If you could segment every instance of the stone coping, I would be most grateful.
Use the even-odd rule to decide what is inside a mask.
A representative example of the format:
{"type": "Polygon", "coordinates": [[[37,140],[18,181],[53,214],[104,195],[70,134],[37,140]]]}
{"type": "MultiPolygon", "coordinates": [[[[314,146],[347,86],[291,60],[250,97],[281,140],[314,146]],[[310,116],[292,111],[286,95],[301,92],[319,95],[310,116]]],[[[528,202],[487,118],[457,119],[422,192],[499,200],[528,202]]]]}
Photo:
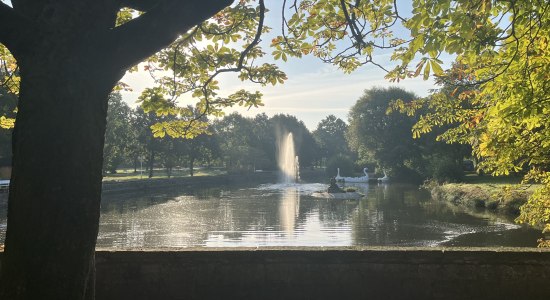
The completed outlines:
{"type": "MultiPolygon", "coordinates": [[[[512,253],[550,253],[550,248],[520,247],[409,247],[387,246],[329,246],[325,247],[321,246],[288,246],[266,247],[260,247],[169,247],[147,248],[114,248],[100,247],[96,248],[96,252],[190,252],[260,252],[264,251],[275,252],[327,252],[331,251],[336,252],[340,251],[349,252],[441,252],[443,253],[448,252],[452,253],[461,252],[479,252],[512,253]]],[[[4,245],[0,243],[0,254],[4,253],[4,245]]]]}
{"type": "Polygon", "coordinates": [[[148,248],[114,248],[100,247],[96,248],[96,252],[206,252],[229,251],[235,251],[239,252],[246,251],[370,251],[374,252],[376,251],[385,252],[389,251],[400,252],[420,251],[439,252],[529,252],[550,253],[550,248],[520,247],[410,247],[388,246],[298,246],[260,246],[258,247],[170,247],[148,248]]]}

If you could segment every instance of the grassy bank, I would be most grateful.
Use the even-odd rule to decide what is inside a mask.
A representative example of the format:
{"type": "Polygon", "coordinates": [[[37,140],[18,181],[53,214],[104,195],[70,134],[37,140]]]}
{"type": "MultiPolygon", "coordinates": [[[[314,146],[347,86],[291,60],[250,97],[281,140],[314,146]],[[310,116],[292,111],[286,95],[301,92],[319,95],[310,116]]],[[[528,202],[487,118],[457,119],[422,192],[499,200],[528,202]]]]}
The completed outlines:
{"type": "MultiPolygon", "coordinates": [[[[146,170],[140,171],[134,171],[134,169],[120,169],[114,174],[108,173],[104,174],[103,181],[123,181],[130,180],[149,179],[148,175],[150,174],[146,170]]],[[[152,178],[156,179],[161,178],[171,178],[190,177],[189,169],[173,169],[169,177],[166,169],[154,169],[154,175],[152,178]]],[[[224,170],[211,168],[212,169],[199,168],[194,170],[194,176],[213,176],[222,175],[228,173],[224,170]]]]}
{"type": "Polygon", "coordinates": [[[491,212],[500,213],[515,217],[519,215],[519,207],[525,203],[534,190],[535,186],[521,185],[519,177],[499,177],[471,175],[466,177],[463,183],[448,183],[440,185],[433,183],[429,183],[425,185],[427,189],[431,191],[432,198],[441,201],[445,201],[454,205],[486,210],[491,212]]]}

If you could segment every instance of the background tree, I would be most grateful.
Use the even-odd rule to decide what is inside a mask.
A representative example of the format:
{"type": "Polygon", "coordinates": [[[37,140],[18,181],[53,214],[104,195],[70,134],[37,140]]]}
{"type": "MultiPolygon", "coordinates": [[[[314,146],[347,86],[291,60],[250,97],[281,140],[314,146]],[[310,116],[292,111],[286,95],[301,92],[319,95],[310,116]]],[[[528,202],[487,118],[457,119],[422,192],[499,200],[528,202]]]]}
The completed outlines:
{"type": "Polygon", "coordinates": [[[462,175],[462,161],[465,154],[462,147],[458,145],[448,145],[442,142],[435,141],[435,133],[430,136],[424,136],[412,135],[413,126],[419,121],[414,115],[410,115],[390,113],[395,102],[403,106],[417,104],[413,101],[416,96],[399,88],[374,88],[366,91],[352,108],[350,113],[348,138],[353,149],[359,152],[359,159],[367,163],[376,163],[379,169],[386,170],[390,176],[400,179],[411,180],[418,180],[428,178],[434,178],[441,181],[451,181],[460,179],[462,175]]]}
{"type": "Polygon", "coordinates": [[[138,167],[141,169],[148,156],[147,153],[147,147],[148,137],[152,135],[150,130],[151,129],[147,128],[148,124],[146,115],[140,107],[132,110],[131,124],[131,129],[135,138],[132,142],[129,149],[129,159],[133,161],[134,169],[136,172],[138,167]]]}
{"type": "Polygon", "coordinates": [[[345,136],[347,131],[347,124],[339,118],[337,118],[333,115],[329,115],[318,124],[316,130],[312,134],[319,148],[319,152],[322,160],[327,161],[337,155],[344,156],[352,156],[345,136]]]}
{"type": "MultiPolygon", "coordinates": [[[[311,167],[318,159],[318,153],[319,153],[317,145],[312,135],[302,121],[299,120],[294,116],[282,114],[277,114],[270,119],[271,126],[273,130],[273,136],[277,137],[278,142],[285,138],[284,134],[292,133],[293,135],[295,148],[296,152],[299,157],[300,168],[311,167]]],[[[279,142],[276,144],[277,148],[280,144],[279,142]]]]}
{"type": "MultiPolygon", "coordinates": [[[[15,119],[15,115],[17,100],[17,96],[11,93],[6,89],[0,86],[0,158],[11,159],[12,153],[12,141],[13,123],[15,119]]],[[[0,70],[0,74],[2,73],[0,70]]]]}
{"type": "MultiPolygon", "coordinates": [[[[0,122],[0,130],[5,129],[11,129],[14,127],[15,117],[15,109],[17,100],[17,96],[19,92],[19,80],[20,82],[19,70],[15,59],[6,47],[0,43],[0,122]]],[[[9,151],[11,157],[11,148],[9,151]]]]}
{"type": "Polygon", "coordinates": [[[258,149],[259,156],[255,157],[255,170],[277,170],[276,155],[276,139],[275,134],[270,122],[270,118],[264,113],[255,116],[253,120],[253,127],[252,131],[254,144],[253,147],[258,149]]]}
{"type": "Polygon", "coordinates": [[[237,113],[233,113],[214,123],[215,133],[218,139],[224,162],[228,172],[247,172],[253,170],[254,166],[254,160],[252,159],[257,149],[254,149],[252,140],[253,124],[249,118],[246,118],[237,113]]]}
{"type": "Polygon", "coordinates": [[[139,143],[142,147],[141,152],[141,159],[145,162],[148,173],[148,177],[151,178],[154,176],[154,168],[163,147],[170,142],[158,138],[154,138],[154,135],[151,130],[151,126],[160,122],[160,118],[153,112],[145,113],[142,108],[137,108],[135,115],[136,116],[134,126],[137,131],[137,136],[139,143]]]}
{"type": "Polygon", "coordinates": [[[417,166],[421,161],[421,155],[419,143],[413,139],[410,131],[416,119],[400,114],[387,114],[386,112],[390,103],[398,99],[409,102],[416,98],[415,95],[399,88],[373,88],[365,91],[363,95],[351,109],[349,116],[349,124],[348,139],[352,148],[359,154],[359,159],[365,164],[376,164],[379,168],[384,169],[394,178],[417,178],[421,175],[416,172],[417,166]]]}
{"type": "Polygon", "coordinates": [[[221,151],[219,146],[218,139],[210,134],[202,134],[190,140],[186,140],[181,144],[184,144],[185,153],[184,156],[187,160],[187,166],[189,169],[189,175],[194,176],[195,172],[195,168],[198,163],[205,165],[208,167],[212,164],[213,161],[221,156],[221,151]]]}
{"type": "MultiPolygon", "coordinates": [[[[189,168],[189,175],[193,177],[195,173],[194,171],[197,163],[205,164],[209,167],[213,161],[221,156],[221,152],[218,138],[212,135],[214,131],[213,126],[209,126],[208,133],[203,133],[191,139],[177,139],[175,143],[178,154],[181,163],[189,168]]],[[[206,116],[199,117],[204,121],[208,122],[206,116]]],[[[197,114],[200,112],[194,112],[197,114]]]]}
{"type": "Polygon", "coordinates": [[[109,98],[105,139],[103,154],[103,158],[104,170],[112,173],[116,173],[117,168],[124,162],[128,160],[133,142],[137,137],[132,129],[132,110],[122,99],[120,93],[112,93],[109,98]]]}

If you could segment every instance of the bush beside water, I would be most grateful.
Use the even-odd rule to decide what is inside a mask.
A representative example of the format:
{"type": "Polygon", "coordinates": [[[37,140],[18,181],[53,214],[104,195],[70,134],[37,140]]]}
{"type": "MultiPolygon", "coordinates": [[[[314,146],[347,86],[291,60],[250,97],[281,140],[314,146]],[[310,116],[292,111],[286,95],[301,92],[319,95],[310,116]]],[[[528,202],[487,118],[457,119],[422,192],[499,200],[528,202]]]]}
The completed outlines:
{"type": "Polygon", "coordinates": [[[483,209],[497,213],[501,213],[517,217],[520,211],[519,207],[525,203],[532,192],[530,189],[516,189],[509,185],[474,184],[470,183],[453,183],[439,184],[434,181],[428,181],[422,186],[431,192],[431,195],[434,200],[445,201],[457,206],[463,206],[471,208],[483,209]]]}

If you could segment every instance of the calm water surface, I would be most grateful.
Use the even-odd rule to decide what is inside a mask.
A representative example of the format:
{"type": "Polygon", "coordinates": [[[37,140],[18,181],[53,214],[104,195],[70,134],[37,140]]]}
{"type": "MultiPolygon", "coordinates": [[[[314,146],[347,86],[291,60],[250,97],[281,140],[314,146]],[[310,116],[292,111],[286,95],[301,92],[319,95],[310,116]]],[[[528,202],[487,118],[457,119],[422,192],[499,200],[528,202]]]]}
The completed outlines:
{"type": "Polygon", "coordinates": [[[227,247],[296,246],[477,246],[523,246],[534,247],[539,236],[539,231],[521,227],[506,219],[473,211],[467,212],[430,199],[429,194],[413,186],[397,185],[355,185],[366,197],[361,200],[338,200],[316,199],[309,195],[313,192],[327,188],[325,184],[267,184],[254,187],[200,190],[190,194],[156,194],[119,197],[108,196],[103,199],[98,247],[227,247]]]}
{"type": "MultiPolygon", "coordinates": [[[[367,196],[361,200],[340,200],[316,199],[310,196],[311,192],[326,189],[326,184],[267,184],[245,188],[223,188],[198,190],[191,193],[180,192],[103,196],[98,247],[117,248],[190,247],[240,247],[283,246],[509,246],[534,247],[540,235],[539,231],[518,226],[513,221],[480,212],[463,210],[430,200],[429,194],[413,186],[388,184],[384,185],[354,185],[367,196]]],[[[0,199],[0,242],[4,241],[6,224],[7,197],[3,194],[0,199]]]]}

